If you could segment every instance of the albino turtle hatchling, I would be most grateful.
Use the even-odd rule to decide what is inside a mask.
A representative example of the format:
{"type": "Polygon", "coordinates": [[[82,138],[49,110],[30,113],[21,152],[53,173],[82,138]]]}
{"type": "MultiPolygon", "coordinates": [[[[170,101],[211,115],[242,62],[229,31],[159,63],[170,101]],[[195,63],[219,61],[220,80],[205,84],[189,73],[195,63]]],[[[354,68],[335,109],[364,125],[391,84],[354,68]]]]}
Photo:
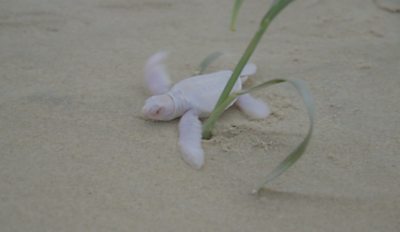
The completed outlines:
{"type": "MultiPolygon", "coordinates": [[[[199,118],[208,117],[211,113],[218,100],[218,99],[231,75],[232,71],[228,70],[220,71],[208,74],[195,76],[180,81],[171,87],[171,82],[164,66],[163,61],[166,57],[166,52],[159,52],[150,57],[145,66],[145,78],[148,88],[153,96],[147,99],[142,110],[144,117],[154,120],[165,121],[171,120],[182,116],[179,123],[179,144],[183,155],[183,159],[194,168],[199,169],[204,165],[204,153],[201,145],[202,131],[202,127],[199,118]]],[[[260,100],[255,99],[247,93],[238,97],[233,104],[235,104],[245,113],[252,118],[257,119],[265,118],[269,115],[270,111],[267,105],[260,100]]],[[[247,78],[247,76],[255,74],[257,67],[253,64],[249,63],[244,68],[232,91],[238,91],[242,89],[242,84],[247,78]]]]}

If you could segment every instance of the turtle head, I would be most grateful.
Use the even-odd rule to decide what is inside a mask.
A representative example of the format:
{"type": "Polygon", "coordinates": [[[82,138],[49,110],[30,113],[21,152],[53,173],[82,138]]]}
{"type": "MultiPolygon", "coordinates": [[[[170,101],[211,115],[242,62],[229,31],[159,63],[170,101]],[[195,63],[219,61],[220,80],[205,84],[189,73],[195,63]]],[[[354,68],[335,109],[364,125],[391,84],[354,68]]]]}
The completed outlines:
{"type": "Polygon", "coordinates": [[[165,95],[159,95],[153,96],[147,99],[143,108],[142,109],[143,116],[149,119],[161,121],[166,121],[171,120],[175,118],[175,104],[172,98],[168,95],[164,94],[165,95]]]}

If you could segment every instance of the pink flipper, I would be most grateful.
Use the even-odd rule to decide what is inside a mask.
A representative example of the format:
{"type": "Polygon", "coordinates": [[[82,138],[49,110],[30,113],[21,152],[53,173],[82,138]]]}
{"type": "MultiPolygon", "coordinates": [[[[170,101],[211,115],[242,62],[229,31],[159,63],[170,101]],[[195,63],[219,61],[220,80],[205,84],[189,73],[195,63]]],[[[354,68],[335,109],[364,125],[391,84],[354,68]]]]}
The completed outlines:
{"type": "Polygon", "coordinates": [[[183,158],[187,163],[196,169],[200,169],[204,163],[204,154],[203,150],[201,146],[201,139],[202,127],[197,115],[192,109],[183,115],[180,120],[179,125],[179,144],[182,152],[183,158]]]}
{"type": "Polygon", "coordinates": [[[164,94],[169,91],[171,84],[171,82],[168,74],[166,71],[165,66],[163,63],[164,59],[166,58],[167,54],[166,52],[158,52],[150,57],[147,62],[145,68],[145,78],[147,86],[152,95],[159,95],[164,94]]]}
{"type": "Polygon", "coordinates": [[[266,103],[258,99],[253,98],[252,96],[248,94],[244,94],[244,95],[239,96],[237,102],[236,100],[236,104],[239,108],[242,111],[246,114],[251,118],[256,119],[263,119],[267,117],[270,113],[270,110],[266,103]]]}

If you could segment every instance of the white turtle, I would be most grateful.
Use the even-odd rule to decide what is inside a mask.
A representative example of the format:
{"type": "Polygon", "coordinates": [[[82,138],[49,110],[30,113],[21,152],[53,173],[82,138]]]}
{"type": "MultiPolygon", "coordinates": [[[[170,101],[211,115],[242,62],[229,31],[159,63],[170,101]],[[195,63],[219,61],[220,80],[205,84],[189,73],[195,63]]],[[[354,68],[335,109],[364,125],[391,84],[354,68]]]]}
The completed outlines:
{"type": "MultiPolygon", "coordinates": [[[[163,61],[166,56],[166,52],[159,52],[150,57],[145,66],[145,79],[149,90],[154,96],[147,99],[142,110],[144,117],[154,120],[165,121],[171,120],[182,116],[179,123],[179,144],[183,155],[183,159],[194,168],[199,169],[204,165],[204,153],[201,145],[202,127],[199,118],[208,117],[214,108],[217,101],[233,71],[226,70],[208,74],[195,76],[182,80],[171,87],[171,82],[164,66],[163,61]]],[[[248,94],[240,95],[234,103],[245,113],[252,118],[257,119],[265,118],[269,115],[270,111],[267,105],[260,100],[255,99],[248,94]]],[[[253,64],[247,64],[241,74],[232,91],[237,91],[242,89],[242,82],[247,81],[247,76],[255,74],[257,67],[253,64]]]]}

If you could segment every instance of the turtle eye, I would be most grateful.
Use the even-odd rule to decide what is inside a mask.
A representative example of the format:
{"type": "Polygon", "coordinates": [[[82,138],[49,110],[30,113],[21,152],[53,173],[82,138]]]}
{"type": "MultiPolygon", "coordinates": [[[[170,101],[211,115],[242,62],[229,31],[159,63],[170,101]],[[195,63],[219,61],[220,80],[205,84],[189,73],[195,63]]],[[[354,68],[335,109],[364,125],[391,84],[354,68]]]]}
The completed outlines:
{"type": "Polygon", "coordinates": [[[156,118],[161,114],[162,114],[164,110],[163,108],[165,107],[157,105],[146,104],[143,108],[142,111],[144,115],[150,118],[156,118]]]}

